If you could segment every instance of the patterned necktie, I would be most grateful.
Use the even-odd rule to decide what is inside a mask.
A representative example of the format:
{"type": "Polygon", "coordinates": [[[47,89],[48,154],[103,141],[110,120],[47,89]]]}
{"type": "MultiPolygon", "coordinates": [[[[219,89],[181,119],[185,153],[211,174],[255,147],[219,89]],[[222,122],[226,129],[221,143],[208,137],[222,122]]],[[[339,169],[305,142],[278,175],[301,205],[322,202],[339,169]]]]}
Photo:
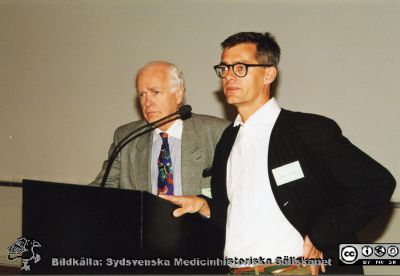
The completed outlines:
{"type": "Polygon", "coordinates": [[[158,168],[159,172],[158,179],[158,189],[157,194],[163,194],[172,195],[174,194],[173,179],[173,175],[172,164],[169,146],[168,141],[168,134],[163,132],[160,135],[162,139],[162,144],[160,154],[158,160],[158,168]]]}

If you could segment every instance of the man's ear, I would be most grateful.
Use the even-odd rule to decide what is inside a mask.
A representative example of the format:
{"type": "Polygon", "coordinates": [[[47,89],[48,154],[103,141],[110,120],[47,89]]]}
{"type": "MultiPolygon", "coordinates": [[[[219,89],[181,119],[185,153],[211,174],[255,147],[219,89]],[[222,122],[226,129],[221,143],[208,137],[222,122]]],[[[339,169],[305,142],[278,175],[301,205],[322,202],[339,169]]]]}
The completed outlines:
{"type": "Polygon", "coordinates": [[[267,67],[265,71],[264,80],[264,84],[268,85],[269,84],[270,84],[276,79],[277,75],[277,70],[275,66],[271,66],[273,67],[267,67]]]}
{"type": "Polygon", "coordinates": [[[183,101],[184,91],[182,87],[180,87],[180,89],[179,87],[175,93],[176,93],[177,104],[179,105],[183,103],[183,101]]]}

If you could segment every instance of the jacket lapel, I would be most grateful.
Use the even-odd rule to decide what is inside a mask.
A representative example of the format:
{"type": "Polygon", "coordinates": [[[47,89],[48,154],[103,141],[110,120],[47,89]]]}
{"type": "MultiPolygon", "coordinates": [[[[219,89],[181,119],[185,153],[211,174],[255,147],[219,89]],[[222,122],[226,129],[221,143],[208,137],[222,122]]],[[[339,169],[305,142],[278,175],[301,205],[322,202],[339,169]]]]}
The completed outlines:
{"type": "Polygon", "coordinates": [[[151,171],[150,167],[151,159],[151,153],[153,132],[149,132],[139,137],[137,143],[133,143],[129,146],[131,146],[131,152],[130,156],[132,161],[133,169],[134,182],[137,190],[142,190],[147,191],[151,193],[152,192],[151,181],[151,171]]]}
{"type": "Polygon", "coordinates": [[[224,170],[226,171],[226,166],[232,149],[239,131],[240,127],[233,127],[233,124],[227,131],[227,140],[226,138],[224,145],[223,143],[222,156],[223,164],[225,164],[225,166],[224,170]]]}
{"type": "Polygon", "coordinates": [[[183,121],[183,127],[181,147],[181,175],[182,191],[184,195],[197,194],[202,192],[200,188],[201,182],[202,172],[204,161],[204,156],[201,152],[199,145],[199,141],[194,124],[193,118],[190,118],[183,121]]]}

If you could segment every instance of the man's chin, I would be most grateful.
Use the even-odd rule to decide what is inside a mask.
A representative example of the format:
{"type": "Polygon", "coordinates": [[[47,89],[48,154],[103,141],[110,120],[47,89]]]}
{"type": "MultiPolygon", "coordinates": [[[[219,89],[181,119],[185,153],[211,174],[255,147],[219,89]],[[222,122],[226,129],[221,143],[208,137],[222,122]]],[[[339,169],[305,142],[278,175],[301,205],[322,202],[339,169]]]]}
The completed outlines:
{"type": "Polygon", "coordinates": [[[228,104],[232,104],[232,105],[237,103],[237,99],[234,97],[226,97],[226,100],[228,104]]]}
{"type": "Polygon", "coordinates": [[[148,123],[152,123],[162,118],[163,117],[157,116],[148,116],[145,118],[148,123]]]}

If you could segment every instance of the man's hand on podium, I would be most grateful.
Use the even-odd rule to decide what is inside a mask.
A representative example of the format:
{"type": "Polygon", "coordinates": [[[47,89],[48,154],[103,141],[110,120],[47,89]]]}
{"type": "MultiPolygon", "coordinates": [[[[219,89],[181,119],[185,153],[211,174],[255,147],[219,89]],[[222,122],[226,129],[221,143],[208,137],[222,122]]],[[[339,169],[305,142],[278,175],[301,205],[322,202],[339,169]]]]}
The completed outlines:
{"type": "Polygon", "coordinates": [[[159,195],[159,197],[169,201],[181,207],[176,209],[175,209],[173,213],[174,217],[179,217],[187,213],[194,213],[198,212],[202,215],[208,218],[210,218],[210,209],[206,200],[200,197],[196,196],[179,196],[163,195],[159,195]]]}

